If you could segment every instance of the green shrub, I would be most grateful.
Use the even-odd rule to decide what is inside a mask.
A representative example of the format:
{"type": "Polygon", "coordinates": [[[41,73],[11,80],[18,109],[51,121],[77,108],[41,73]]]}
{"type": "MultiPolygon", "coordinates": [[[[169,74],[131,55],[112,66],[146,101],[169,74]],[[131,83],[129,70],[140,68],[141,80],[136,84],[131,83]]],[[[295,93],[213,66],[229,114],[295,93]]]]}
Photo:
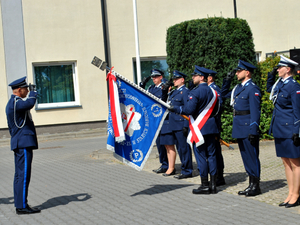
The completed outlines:
{"type": "MultiPolygon", "coordinates": [[[[237,67],[238,59],[246,61],[256,65],[255,54],[252,33],[246,21],[242,19],[222,18],[215,17],[210,18],[187,21],[177,24],[168,28],[166,41],[167,47],[167,61],[170,71],[176,69],[189,75],[188,80],[192,79],[190,74],[194,71],[194,65],[200,66],[217,71],[216,84],[221,88],[223,80],[227,73],[237,67]]],[[[229,99],[223,103],[224,109],[221,120],[223,131],[221,137],[227,141],[232,141],[231,135],[232,127],[232,108],[229,104],[229,99]]],[[[260,86],[260,82],[259,70],[257,70],[253,76],[253,80],[260,86]]],[[[232,87],[238,83],[236,79],[233,79],[231,86],[232,87]]]]}
{"type": "Polygon", "coordinates": [[[266,93],[267,85],[267,80],[268,72],[272,71],[273,67],[277,65],[280,60],[280,59],[279,55],[275,57],[269,57],[264,61],[259,63],[258,66],[258,70],[259,70],[261,74],[260,79],[260,87],[262,96],[261,109],[261,116],[260,125],[261,139],[273,139],[273,137],[267,133],[269,133],[269,131],[270,126],[273,110],[273,104],[271,100],[269,100],[270,93],[266,93]]]}

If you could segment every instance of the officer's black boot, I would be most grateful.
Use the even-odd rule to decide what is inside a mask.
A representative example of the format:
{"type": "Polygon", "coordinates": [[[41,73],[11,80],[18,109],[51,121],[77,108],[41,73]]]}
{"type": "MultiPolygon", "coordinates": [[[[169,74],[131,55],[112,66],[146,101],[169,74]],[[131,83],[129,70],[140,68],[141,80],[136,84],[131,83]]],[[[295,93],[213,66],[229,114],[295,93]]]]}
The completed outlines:
{"type": "Polygon", "coordinates": [[[201,177],[201,184],[199,188],[197,189],[193,189],[193,192],[191,193],[196,194],[210,194],[210,189],[208,179],[208,177],[201,177]]]}
{"type": "Polygon", "coordinates": [[[260,181],[260,178],[258,177],[252,177],[253,181],[253,185],[250,190],[246,193],[246,196],[255,196],[261,194],[261,190],[259,185],[260,181]]]}
{"type": "Polygon", "coordinates": [[[253,177],[251,176],[249,176],[249,185],[245,190],[241,191],[238,192],[238,195],[246,195],[246,192],[247,194],[252,187],[253,185],[253,177]]]}
{"type": "Polygon", "coordinates": [[[226,184],[225,181],[223,174],[223,170],[217,170],[217,173],[216,186],[221,186],[226,184]]]}
{"type": "Polygon", "coordinates": [[[217,192],[216,185],[217,187],[216,182],[217,176],[215,175],[210,175],[210,189],[212,194],[216,194],[217,192]]]}

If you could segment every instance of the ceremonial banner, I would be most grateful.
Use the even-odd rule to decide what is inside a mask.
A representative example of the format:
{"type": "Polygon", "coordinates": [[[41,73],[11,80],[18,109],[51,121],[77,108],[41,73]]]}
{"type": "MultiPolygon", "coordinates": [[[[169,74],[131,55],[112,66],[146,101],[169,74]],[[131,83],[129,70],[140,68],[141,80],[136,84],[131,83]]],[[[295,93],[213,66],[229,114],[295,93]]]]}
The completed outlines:
{"type": "Polygon", "coordinates": [[[130,81],[113,71],[110,72],[112,73],[107,75],[116,77],[114,78],[108,78],[108,80],[115,80],[118,91],[119,105],[115,100],[118,98],[110,99],[108,123],[108,130],[107,149],[114,151],[116,158],[138,170],[142,170],[149,156],[161,128],[163,121],[168,113],[167,109],[168,105],[162,101],[130,81]],[[115,136],[115,129],[119,128],[120,124],[116,126],[113,121],[112,112],[118,104],[121,115],[122,125],[125,135],[125,140],[121,142],[117,142],[115,136]],[[112,102],[114,102],[114,106],[112,108],[112,102]]]}

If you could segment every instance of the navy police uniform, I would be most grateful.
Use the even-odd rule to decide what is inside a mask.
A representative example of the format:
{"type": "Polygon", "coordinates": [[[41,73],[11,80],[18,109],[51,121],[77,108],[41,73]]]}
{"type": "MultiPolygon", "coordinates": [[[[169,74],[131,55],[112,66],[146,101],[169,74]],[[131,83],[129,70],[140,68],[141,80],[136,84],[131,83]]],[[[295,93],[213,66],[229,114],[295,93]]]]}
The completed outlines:
{"type": "MultiPolygon", "coordinates": [[[[220,109],[217,115],[215,116],[216,122],[218,125],[219,131],[218,136],[216,142],[216,150],[217,168],[217,186],[220,186],[225,184],[225,180],[223,175],[224,171],[224,160],[223,158],[221,145],[219,141],[220,137],[221,130],[223,129],[221,127],[222,123],[221,125],[222,101],[221,91],[220,88],[214,83],[216,82],[213,82],[208,86],[214,89],[218,93],[218,97],[220,105],[220,109]]],[[[215,77],[217,73],[218,72],[212,71],[211,74],[211,76],[215,77]]]]}
{"type": "MultiPolygon", "coordinates": [[[[270,97],[274,104],[274,108],[269,132],[271,134],[272,132],[275,139],[276,153],[278,157],[293,158],[300,158],[300,146],[295,146],[293,142],[293,136],[294,134],[299,136],[300,122],[300,84],[296,81],[290,76],[283,80],[279,78],[275,85],[275,76],[272,76],[269,72],[267,83],[267,92],[272,92],[270,97]]],[[[292,68],[297,64],[293,61],[282,56],[278,66],[288,66],[292,68]]]]}
{"type": "MultiPolygon", "coordinates": [[[[260,172],[261,169],[259,157],[259,130],[261,107],[260,105],[261,101],[261,95],[259,87],[251,81],[251,78],[242,84],[236,85],[234,89],[229,92],[231,79],[224,79],[221,96],[228,96],[229,93],[231,97],[231,104],[233,107],[233,120],[232,137],[237,139],[243,162],[246,171],[249,176],[249,186],[243,191],[241,191],[237,194],[249,196],[256,195],[261,193],[259,186],[260,172]],[[249,192],[250,189],[254,189],[253,190],[249,192]]],[[[256,67],[251,64],[241,60],[240,59],[236,71],[245,70],[252,73],[256,67]]]]}
{"type": "MultiPolygon", "coordinates": [[[[18,214],[39,212],[39,210],[36,211],[31,209],[27,204],[28,189],[30,181],[31,171],[32,156],[33,156],[32,150],[37,149],[38,147],[37,139],[36,134],[35,127],[30,114],[30,109],[35,105],[36,101],[37,92],[31,90],[28,97],[24,99],[16,95],[12,94],[7,104],[6,109],[7,121],[9,130],[11,137],[11,148],[14,152],[15,164],[14,189],[14,203],[18,214]]],[[[19,88],[28,87],[25,76],[9,84],[13,90],[19,88]]]]}
{"type": "MultiPolygon", "coordinates": [[[[160,143],[161,135],[159,134],[156,140],[156,145],[158,150],[160,163],[161,163],[161,167],[159,169],[155,170],[152,171],[158,173],[163,173],[167,171],[168,167],[168,161],[167,154],[165,146],[160,143]]],[[[149,92],[158,98],[164,100],[166,100],[163,94],[162,89],[162,84],[161,82],[158,86],[152,85],[148,88],[148,92],[149,92]]],[[[157,69],[152,69],[151,72],[151,77],[156,76],[163,76],[164,73],[161,71],[157,69]]]]}
{"type": "MultiPolygon", "coordinates": [[[[191,151],[187,143],[186,138],[183,131],[184,127],[187,131],[189,125],[188,121],[179,115],[173,112],[169,112],[168,116],[164,121],[161,131],[161,144],[168,145],[176,145],[177,149],[181,162],[181,175],[175,177],[181,179],[181,178],[192,177],[193,166],[192,165],[192,156],[191,151]]],[[[189,89],[184,85],[172,91],[168,95],[168,103],[174,106],[183,106],[186,102],[188,97],[189,89]]],[[[186,78],[186,75],[176,70],[173,73],[173,78],[179,78],[181,77],[186,78]]]]}
{"type": "MultiPolygon", "coordinates": [[[[219,131],[218,126],[214,117],[218,110],[217,104],[214,108],[214,110],[200,131],[202,134],[204,139],[204,143],[198,147],[194,146],[194,151],[201,180],[201,185],[198,189],[194,189],[193,192],[195,194],[205,194],[216,193],[216,173],[217,169],[216,156],[216,143],[215,138],[219,131]],[[208,180],[208,174],[210,175],[210,188],[208,180]]],[[[192,115],[196,119],[201,112],[205,109],[214,96],[212,88],[208,87],[207,83],[203,82],[205,83],[201,83],[196,87],[190,91],[187,103],[183,106],[179,107],[174,105],[174,112],[187,115],[192,115]]],[[[196,76],[203,76],[207,78],[211,71],[205,68],[196,65],[193,75],[196,76]]]]}

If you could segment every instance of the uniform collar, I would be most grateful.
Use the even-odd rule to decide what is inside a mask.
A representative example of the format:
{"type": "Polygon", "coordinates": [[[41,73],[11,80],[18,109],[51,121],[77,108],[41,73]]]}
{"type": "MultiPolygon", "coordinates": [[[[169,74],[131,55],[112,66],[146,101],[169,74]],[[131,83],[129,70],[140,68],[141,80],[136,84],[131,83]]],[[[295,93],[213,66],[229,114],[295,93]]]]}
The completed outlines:
{"type": "Polygon", "coordinates": [[[280,81],[284,82],[290,78],[291,77],[293,76],[289,76],[285,78],[280,81]]]}
{"type": "Polygon", "coordinates": [[[213,82],[208,85],[209,86],[211,86],[215,84],[215,82],[213,82]]]}
{"type": "Polygon", "coordinates": [[[158,88],[161,87],[162,83],[162,82],[156,86],[154,87],[158,88]]]}
{"type": "Polygon", "coordinates": [[[182,85],[175,90],[177,90],[181,89],[184,85],[185,84],[182,85]]]}
{"type": "Polygon", "coordinates": [[[241,83],[242,86],[245,86],[246,83],[252,80],[251,79],[251,78],[241,83]]]}

